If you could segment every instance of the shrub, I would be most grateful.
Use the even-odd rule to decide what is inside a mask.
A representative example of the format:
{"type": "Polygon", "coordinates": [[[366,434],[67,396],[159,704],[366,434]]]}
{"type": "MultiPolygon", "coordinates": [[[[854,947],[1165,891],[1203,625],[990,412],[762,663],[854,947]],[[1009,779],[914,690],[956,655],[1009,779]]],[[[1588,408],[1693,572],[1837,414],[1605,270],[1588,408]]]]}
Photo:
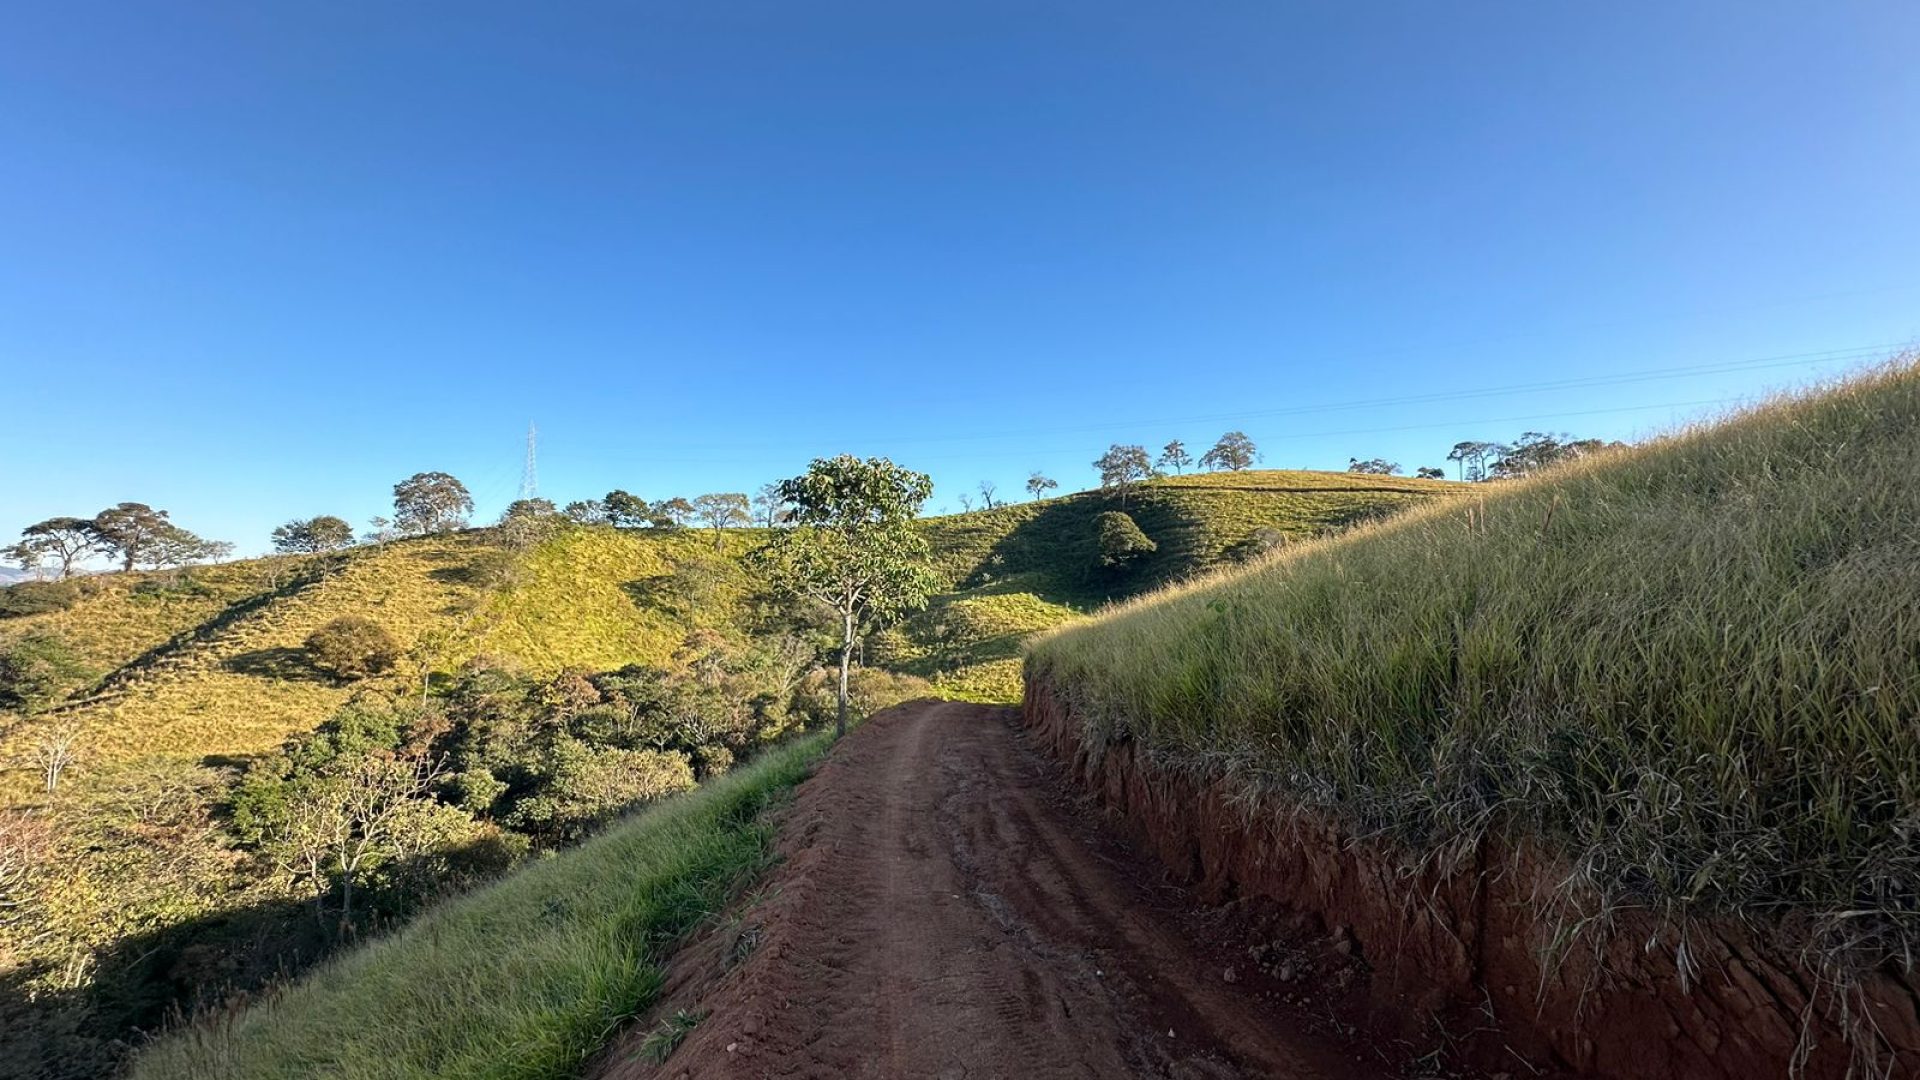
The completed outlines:
{"type": "Polygon", "coordinates": [[[84,594],[81,580],[71,579],[64,581],[26,581],[0,589],[0,618],[16,617],[65,610],[73,606],[84,594]]]}
{"type": "Polygon", "coordinates": [[[378,623],[362,616],[342,616],[327,623],[308,637],[305,643],[311,662],[317,667],[345,679],[363,678],[389,670],[401,656],[401,649],[392,636],[378,623]]]}
{"type": "Polygon", "coordinates": [[[90,672],[62,638],[36,630],[0,647],[0,709],[11,708],[31,712],[50,705],[87,679],[90,672]]]}
{"type": "Polygon", "coordinates": [[[1108,511],[1100,514],[1096,519],[1097,542],[1101,566],[1111,569],[1121,568],[1141,557],[1157,550],[1158,545],[1142,531],[1133,518],[1124,512],[1108,511]]]}

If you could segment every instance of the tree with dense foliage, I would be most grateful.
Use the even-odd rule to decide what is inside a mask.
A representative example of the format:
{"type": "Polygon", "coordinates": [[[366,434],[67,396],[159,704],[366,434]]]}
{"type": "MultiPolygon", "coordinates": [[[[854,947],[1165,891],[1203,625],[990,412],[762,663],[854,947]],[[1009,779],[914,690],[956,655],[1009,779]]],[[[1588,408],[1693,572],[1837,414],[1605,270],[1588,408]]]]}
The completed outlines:
{"type": "Polygon", "coordinates": [[[471,835],[475,824],[469,815],[432,797],[441,777],[438,763],[417,746],[404,746],[403,714],[371,701],[350,704],[312,733],[296,737],[281,753],[250,770],[232,799],[234,823],[241,840],[260,849],[288,879],[308,885],[318,914],[326,896],[337,895],[340,926],[352,926],[356,889],[375,872],[447,847],[471,835]]]}
{"type": "Polygon", "coordinates": [[[1030,473],[1025,486],[1031,497],[1036,500],[1045,497],[1046,493],[1059,487],[1058,482],[1037,471],[1030,473]]]}
{"type": "Polygon", "coordinates": [[[143,503],[123,502],[96,515],[91,524],[96,549],[109,557],[120,560],[123,571],[131,571],[137,564],[146,560],[153,548],[165,538],[170,525],[167,511],[157,511],[143,503]]]}
{"type": "Polygon", "coordinates": [[[1486,479],[1488,462],[1497,459],[1501,448],[1498,443],[1484,441],[1468,440],[1456,443],[1447,456],[1448,460],[1456,463],[1459,479],[1466,481],[1480,481],[1486,479]]]}
{"type": "Polygon", "coordinates": [[[1150,457],[1145,449],[1138,445],[1113,444],[1093,465],[1100,475],[1100,487],[1117,491],[1124,507],[1131,487],[1153,476],[1153,469],[1150,457]]]}
{"type": "Polygon", "coordinates": [[[780,486],[776,483],[769,483],[761,487],[752,498],[757,522],[761,527],[774,528],[786,522],[788,513],[788,507],[780,493],[780,486]]]}
{"type": "Polygon", "coordinates": [[[1193,464],[1194,460],[1181,440],[1175,439],[1165,445],[1155,464],[1164,471],[1170,470],[1177,475],[1193,464]]]}
{"type": "Polygon", "coordinates": [[[922,607],[939,584],[928,564],[930,546],[913,521],[933,490],[930,478],[881,458],[840,457],[814,460],[806,474],[781,483],[781,494],[792,507],[794,527],[779,532],[751,558],[777,592],[832,608],[841,627],[836,729],[844,734],[848,707],[848,677],[854,650],[864,631],[922,607]]]}
{"type": "Polygon", "coordinates": [[[1401,465],[1382,458],[1364,459],[1350,458],[1347,472],[1359,474],[1386,476],[1397,475],[1401,470],[1401,465]]]}
{"type": "Polygon", "coordinates": [[[1213,470],[1241,471],[1251,467],[1258,458],[1257,446],[1249,437],[1240,431],[1230,431],[1222,436],[1200,459],[1201,466],[1213,470]]]}
{"type": "Polygon", "coordinates": [[[424,535],[451,531],[465,527],[474,507],[473,499],[464,485],[450,474],[435,471],[418,473],[394,486],[395,523],[402,532],[411,535],[424,535]]]}
{"type": "Polygon", "coordinates": [[[711,493],[698,496],[692,504],[700,520],[715,532],[715,547],[721,546],[722,538],[720,530],[732,527],[746,527],[753,523],[749,497],[743,493],[711,493]]]}
{"type": "Polygon", "coordinates": [[[528,549],[549,538],[563,525],[565,520],[552,502],[542,498],[526,498],[513,501],[503,513],[498,528],[498,538],[508,548],[514,550],[528,549]]]}
{"type": "Polygon", "coordinates": [[[1118,569],[1130,565],[1138,559],[1157,550],[1157,544],[1141,530],[1133,518],[1122,511],[1106,511],[1096,517],[1096,536],[1101,565],[1109,569],[1118,569]]]}
{"type": "Polygon", "coordinates": [[[72,517],[55,517],[27,526],[22,532],[20,541],[6,550],[6,554],[24,569],[32,570],[45,561],[57,564],[59,580],[69,579],[78,564],[96,547],[97,537],[90,520],[72,517]]]}
{"type": "Polygon", "coordinates": [[[1417,468],[1414,476],[1418,479],[1433,479],[1435,480],[1444,479],[1444,470],[1437,467],[1424,466],[1417,468]]]}
{"type": "Polygon", "coordinates": [[[402,651],[390,633],[378,623],[363,616],[348,615],[333,619],[312,633],[306,640],[305,645],[311,662],[317,667],[344,679],[360,679],[389,670],[400,658],[402,651]]]}
{"type": "Polygon", "coordinates": [[[652,523],[652,508],[646,500],[620,489],[611,491],[601,500],[607,521],[618,528],[635,528],[644,527],[652,523]]]}
{"type": "Polygon", "coordinates": [[[344,519],[329,514],[311,518],[292,520],[276,528],[271,535],[276,552],[285,554],[326,552],[343,549],[354,544],[353,527],[344,519]]]}

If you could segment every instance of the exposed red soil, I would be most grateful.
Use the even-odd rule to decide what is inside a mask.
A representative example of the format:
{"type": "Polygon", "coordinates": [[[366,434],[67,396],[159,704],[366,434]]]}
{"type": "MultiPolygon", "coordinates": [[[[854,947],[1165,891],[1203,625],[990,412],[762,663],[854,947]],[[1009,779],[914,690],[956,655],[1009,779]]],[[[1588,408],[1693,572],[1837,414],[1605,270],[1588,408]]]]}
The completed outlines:
{"type": "Polygon", "coordinates": [[[1361,1078],[1406,1075],[1407,1045],[1355,1034],[1348,1014],[1367,1002],[1366,973],[1350,941],[1256,903],[1199,908],[1156,862],[1125,845],[1055,763],[1033,749],[1012,710],[951,703],[917,703],[882,713],[843,741],[786,812],[778,848],[784,860],[733,914],[675,959],[660,1007],[614,1042],[594,1071],[601,1077],[1172,1078],[1361,1078]],[[662,1066],[641,1059],[640,1044],[659,1018],[683,1011],[704,1016],[662,1066]]]}
{"type": "Polygon", "coordinates": [[[1920,1003],[1910,977],[1884,971],[1845,996],[1828,991],[1794,956],[1730,922],[1696,922],[1685,928],[1685,944],[1698,973],[1684,986],[1675,965],[1680,929],[1630,911],[1547,966],[1542,902],[1557,881],[1550,859],[1484,844],[1464,871],[1407,874],[1403,855],[1227,786],[1157,769],[1129,742],[1089,752],[1077,721],[1045,685],[1028,685],[1023,717],[1033,732],[1147,848],[1178,869],[1203,898],[1264,898],[1348,929],[1370,966],[1371,1025],[1377,1030],[1444,1030],[1455,1057],[1524,1077],[1540,1070],[1623,1080],[1694,1080],[1800,1076],[1920,1076],[1920,1003]],[[1844,1010],[1867,1021],[1868,1038],[1847,1038],[1844,1010]]]}

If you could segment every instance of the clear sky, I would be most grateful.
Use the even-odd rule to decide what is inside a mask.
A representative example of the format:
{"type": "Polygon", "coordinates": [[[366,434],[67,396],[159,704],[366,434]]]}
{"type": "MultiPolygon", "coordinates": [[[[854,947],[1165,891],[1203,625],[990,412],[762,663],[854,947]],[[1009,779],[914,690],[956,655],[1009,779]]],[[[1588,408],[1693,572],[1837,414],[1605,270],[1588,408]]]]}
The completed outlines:
{"type": "Polygon", "coordinates": [[[1530,427],[1624,438],[1919,338],[1920,6],[1912,3],[1035,3],[647,2],[585,4],[14,2],[0,24],[0,541],[41,517],[145,500],[202,534],[261,551],[272,525],[296,515],[381,513],[395,481],[421,469],[453,471],[493,516],[516,494],[526,425],[540,425],[539,492],[560,502],[622,487],[648,498],[754,488],[835,451],[886,455],[935,475],[937,509],[985,478],[1011,494],[1037,468],[1078,489],[1106,443],[1185,440],[1198,451],[1231,426],[1253,435],[1270,466],[1340,468],[1354,455],[1436,465],[1459,438],[1509,438],[1530,427]]]}

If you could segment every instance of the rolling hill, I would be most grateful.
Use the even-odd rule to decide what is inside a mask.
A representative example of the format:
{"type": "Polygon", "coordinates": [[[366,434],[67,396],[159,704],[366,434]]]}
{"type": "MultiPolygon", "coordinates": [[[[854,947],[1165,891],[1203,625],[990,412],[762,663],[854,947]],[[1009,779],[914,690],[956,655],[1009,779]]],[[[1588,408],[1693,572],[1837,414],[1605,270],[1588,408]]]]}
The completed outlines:
{"type": "MultiPolygon", "coordinates": [[[[526,687],[634,666],[685,672],[714,639],[745,639],[759,616],[753,584],[739,557],[758,543],[757,533],[566,526],[530,543],[487,528],[365,546],[334,554],[265,558],[167,573],[106,574],[60,584],[33,583],[0,593],[0,652],[53,643],[71,662],[57,668],[43,709],[0,716],[0,759],[9,765],[0,795],[0,842],[44,853],[32,922],[0,927],[0,1018],[19,1042],[0,1036],[0,1054],[58,1052],[82,1075],[88,1061],[111,1060],[126,1024],[150,1024],[176,1004],[201,1000],[230,980],[246,986],[262,961],[314,946],[287,938],[290,878],[262,875],[256,853],[235,839],[229,802],[247,766],[366,698],[436,700],[484,672],[509,672],[526,687]],[[345,614],[374,620],[394,638],[402,657],[389,673],[348,684],[314,668],[303,643],[314,630],[345,614]],[[60,732],[72,736],[75,755],[55,794],[46,791],[34,758],[60,732]],[[85,1037],[56,1043],[48,1033],[64,1025],[85,1037]]],[[[1095,536],[1098,515],[1122,507],[1120,495],[1096,491],[924,521],[945,592],[924,612],[870,640],[866,665],[925,678],[943,695],[1003,701],[1018,697],[1021,643],[1031,634],[1078,618],[1104,604],[1269,548],[1324,535],[1458,489],[1445,482],[1267,471],[1160,479],[1134,488],[1123,503],[1158,549],[1121,572],[1101,566],[1095,536]]]]}

